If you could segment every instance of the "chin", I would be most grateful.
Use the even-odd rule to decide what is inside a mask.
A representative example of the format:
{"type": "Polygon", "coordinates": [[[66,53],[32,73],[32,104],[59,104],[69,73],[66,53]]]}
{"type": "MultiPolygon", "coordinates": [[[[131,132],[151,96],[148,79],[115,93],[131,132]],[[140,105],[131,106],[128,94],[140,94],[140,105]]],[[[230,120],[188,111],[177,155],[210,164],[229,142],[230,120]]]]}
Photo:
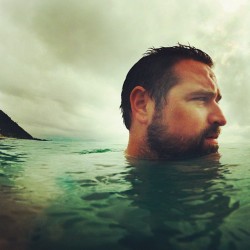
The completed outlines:
{"type": "Polygon", "coordinates": [[[204,154],[209,154],[218,152],[219,146],[218,144],[211,144],[209,145],[204,145],[204,149],[203,147],[204,154]]]}

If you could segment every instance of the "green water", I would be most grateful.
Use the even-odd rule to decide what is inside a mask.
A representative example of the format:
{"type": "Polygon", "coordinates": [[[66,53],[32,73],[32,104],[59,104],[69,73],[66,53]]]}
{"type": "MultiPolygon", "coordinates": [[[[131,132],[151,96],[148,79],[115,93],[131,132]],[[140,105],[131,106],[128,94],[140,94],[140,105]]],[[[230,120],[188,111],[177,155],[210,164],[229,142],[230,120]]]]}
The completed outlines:
{"type": "Polygon", "coordinates": [[[134,161],[125,159],[123,153],[125,145],[119,144],[73,141],[50,141],[0,140],[0,249],[63,249],[125,249],[212,249],[250,249],[250,198],[249,194],[250,184],[250,145],[245,144],[237,145],[232,144],[222,145],[220,149],[220,156],[214,155],[194,160],[175,162],[134,161]]]}

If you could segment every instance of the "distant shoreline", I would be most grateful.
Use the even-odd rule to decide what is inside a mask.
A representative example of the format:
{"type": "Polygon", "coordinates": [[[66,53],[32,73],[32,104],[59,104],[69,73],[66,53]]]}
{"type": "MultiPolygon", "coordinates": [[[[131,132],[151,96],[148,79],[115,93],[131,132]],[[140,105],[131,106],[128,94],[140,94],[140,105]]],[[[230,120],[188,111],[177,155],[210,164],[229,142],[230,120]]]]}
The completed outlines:
{"type": "Polygon", "coordinates": [[[22,138],[8,137],[4,136],[0,134],[0,140],[9,139],[22,140],[26,140],[41,141],[49,141],[46,139],[33,138],[31,139],[26,138],[22,138]]]}

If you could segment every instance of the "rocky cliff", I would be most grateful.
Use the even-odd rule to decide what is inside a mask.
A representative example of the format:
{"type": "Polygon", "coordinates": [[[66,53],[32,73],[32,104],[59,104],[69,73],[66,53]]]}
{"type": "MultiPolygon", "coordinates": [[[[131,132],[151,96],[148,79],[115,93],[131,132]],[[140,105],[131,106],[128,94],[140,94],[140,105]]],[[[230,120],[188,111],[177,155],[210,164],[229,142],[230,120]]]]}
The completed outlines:
{"type": "Polygon", "coordinates": [[[6,114],[1,110],[0,111],[0,137],[7,137],[21,139],[35,139],[28,133],[23,129],[6,114]]]}

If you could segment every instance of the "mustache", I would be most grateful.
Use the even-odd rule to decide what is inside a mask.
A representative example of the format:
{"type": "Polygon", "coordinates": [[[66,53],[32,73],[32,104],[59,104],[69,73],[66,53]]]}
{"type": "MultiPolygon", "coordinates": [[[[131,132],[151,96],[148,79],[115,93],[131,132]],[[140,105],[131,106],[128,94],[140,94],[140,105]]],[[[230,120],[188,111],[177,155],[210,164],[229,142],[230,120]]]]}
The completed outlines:
{"type": "Polygon", "coordinates": [[[221,131],[221,129],[219,125],[215,124],[214,124],[208,128],[204,130],[201,137],[203,138],[212,137],[218,137],[220,135],[221,131]]]}

